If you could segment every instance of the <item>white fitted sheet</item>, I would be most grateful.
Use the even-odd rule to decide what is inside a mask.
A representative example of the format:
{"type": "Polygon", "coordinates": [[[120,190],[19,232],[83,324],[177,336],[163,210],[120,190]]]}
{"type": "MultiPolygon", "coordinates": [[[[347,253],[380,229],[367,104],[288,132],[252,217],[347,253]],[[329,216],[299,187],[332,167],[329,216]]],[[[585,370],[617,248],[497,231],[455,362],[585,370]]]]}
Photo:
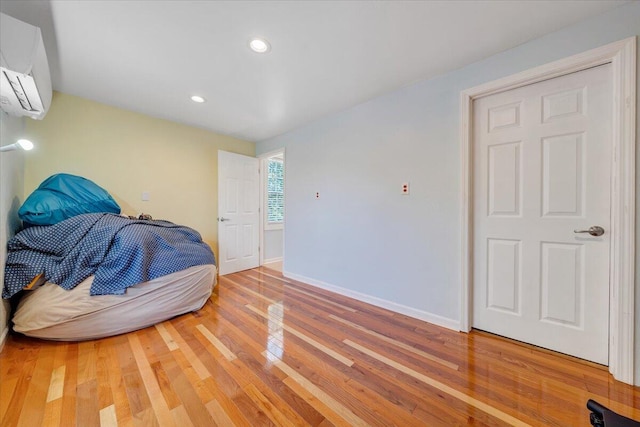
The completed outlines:
{"type": "Polygon", "coordinates": [[[115,335],[147,327],[181,314],[200,309],[208,299],[216,283],[216,267],[212,265],[200,265],[135,285],[127,289],[125,295],[111,295],[89,296],[89,290],[94,276],[89,277],[73,289],[68,291],[55,284],[47,283],[35,290],[27,293],[20,301],[13,317],[14,330],[28,336],[52,340],[69,341],[81,341],[115,335]]]}

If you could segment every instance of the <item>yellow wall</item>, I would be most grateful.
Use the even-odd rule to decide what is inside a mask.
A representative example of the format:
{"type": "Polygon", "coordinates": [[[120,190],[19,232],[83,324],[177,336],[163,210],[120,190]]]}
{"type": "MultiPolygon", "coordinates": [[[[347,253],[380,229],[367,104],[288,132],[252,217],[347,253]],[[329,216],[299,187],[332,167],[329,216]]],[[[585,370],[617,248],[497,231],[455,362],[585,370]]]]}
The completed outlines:
{"type": "Polygon", "coordinates": [[[156,219],[164,219],[196,229],[217,254],[217,149],[254,156],[256,144],[204,130],[120,109],[62,93],[54,92],[51,109],[42,121],[27,120],[26,136],[36,144],[36,148],[25,156],[25,198],[44,180],[52,174],[63,172],[82,176],[91,180],[107,190],[117,201],[125,214],[136,215],[142,212],[150,214],[156,219]],[[143,190],[150,193],[150,201],[140,201],[143,190]]]}
{"type": "MultiPolygon", "coordinates": [[[[4,284],[4,274],[7,252],[7,242],[19,229],[21,224],[17,214],[18,210],[24,199],[23,195],[24,159],[27,153],[20,150],[5,152],[0,155],[0,284],[4,284]]],[[[7,145],[24,136],[25,119],[8,116],[4,112],[0,112],[0,145],[7,145]]],[[[0,305],[0,351],[8,335],[9,331],[10,306],[8,300],[1,300],[0,305]]]]}

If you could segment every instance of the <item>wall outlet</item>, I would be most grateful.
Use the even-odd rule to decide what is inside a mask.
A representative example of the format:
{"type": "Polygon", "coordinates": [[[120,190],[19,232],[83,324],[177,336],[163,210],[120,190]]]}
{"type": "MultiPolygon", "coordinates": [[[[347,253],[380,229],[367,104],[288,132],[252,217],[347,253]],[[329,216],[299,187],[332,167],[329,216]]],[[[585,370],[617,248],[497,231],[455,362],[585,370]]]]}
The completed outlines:
{"type": "Polygon", "coordinates": [[[401,194],[406,195],[410,194],[409,193],[409,183],[407,182],[405,183],[403,183],[401,189],[401,194]]]}
{"type": "Polygon", "coordinates": [[[142,201],[149,201],[150,199],[150,193],[147,191],[143,191],[141,197],[142,201]]]}
{"type": "Polygon", "coordinates": [[[316,192],[315,194],[315,198],[318,199],[319,199],[320,195],[319,197],[319,192],[316,192]]]}

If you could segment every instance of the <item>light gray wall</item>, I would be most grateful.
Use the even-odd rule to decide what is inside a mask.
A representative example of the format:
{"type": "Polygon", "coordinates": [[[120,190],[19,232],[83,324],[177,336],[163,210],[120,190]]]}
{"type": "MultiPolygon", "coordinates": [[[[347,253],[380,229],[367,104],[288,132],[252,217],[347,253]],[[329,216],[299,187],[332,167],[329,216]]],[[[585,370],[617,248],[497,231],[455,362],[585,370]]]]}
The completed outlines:
{"type": "MultiPolygon", "coordinates": [[[[622,39],[640,34],[640,2],[632,2],[607,13],[532,41],[444,75],[414,84],[272,139],[257,144],[257,155],[285,146],[287,151],[286,174],[286,272],[373,296],[457,321],[460,317],[460,181],[461,171],[459,125],[459,92],[465,89],[622,39]],[[411,183],[411,195],[400,195],[400,184],[406,181],[411,183]]],[[[640,382],[640,313],[636,318],[636,383],[640,382]]],[[[640,268],[636,268],[636,307],[640,307],[640,268]]],[[[640,226],[636,240],[640,243],[640,226]]],[[[636,253],[640,261],[640,249],[636,253]]]]}
{"type": "Polygon", "coordinates": [[[283,254],[283,230],[281,229],[279,230],[266,230],[264,233],[264,260],[268,261],[273,259],[282,258],[283,254]]]}
{"type": "MultiPolygon", "coordinates": [[[[16,213],[23,200],[24,158],[25,153],[21,150],[0,153],[0,270],[0,284],[4,284],[4,270],[6,259],[6,244],[8,239],[12,237],[17,230],[20,223],[16,213]]],[[[12,144],[21,137],[24,127],[24,119],[13,118],[0,111],[0,145],[12,144]]],[[[4,343],[8,331],[9,309],[7,300],[2,300],[0,307],[0,349],[4,343]]]]}

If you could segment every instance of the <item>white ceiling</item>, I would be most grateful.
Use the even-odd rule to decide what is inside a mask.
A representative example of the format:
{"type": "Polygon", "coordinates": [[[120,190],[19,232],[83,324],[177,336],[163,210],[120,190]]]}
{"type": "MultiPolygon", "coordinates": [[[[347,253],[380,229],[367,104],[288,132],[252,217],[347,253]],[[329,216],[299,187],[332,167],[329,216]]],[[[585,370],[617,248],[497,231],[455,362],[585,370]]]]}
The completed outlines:
{"type": "Polygon", "coordinates": [[[416,81],[429,78],[463,66],[620,5],[626,1],[194,1],[187,0],[131,1],[4,1],[0,2],[1,11],[42,28],[52,75],[54,89],[107,104],[253,141],[260,141],[288,131],[320,117],[352,106],[416,81]],[[260,55],[247,49],[251,36],[263,36],[272,44],[271,52],[260,55]],[[188,97],[197,93],[208,99],[205,104],[194,104],[188,97]]]}

